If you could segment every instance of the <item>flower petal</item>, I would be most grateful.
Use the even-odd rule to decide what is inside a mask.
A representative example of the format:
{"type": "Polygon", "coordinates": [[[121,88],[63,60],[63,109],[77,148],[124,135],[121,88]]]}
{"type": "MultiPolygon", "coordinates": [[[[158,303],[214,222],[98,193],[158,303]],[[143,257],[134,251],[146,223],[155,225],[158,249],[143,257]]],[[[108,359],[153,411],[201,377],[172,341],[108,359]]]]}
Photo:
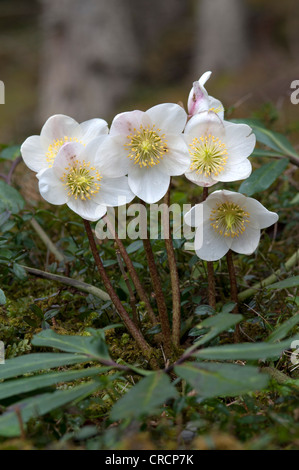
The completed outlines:
{"type": "Polygon", "coordinates": [[[68,207],[83,218],[90,221],[97,221],[104,216],[107,211],[106,206],[100,205],[91,200],[82,200],[79,198],[75,199],[73,196],[67,203],[68,207]]]}
{"type": "Polygon", "coordinates": [[[188,111],[189,115],[194,115],[200,112],[209,110],[209,97],[207,92],[203,86],[198,82],[193,82],[193,86],[189,94],[187,108],[188,106],[188,111]]]}
{"type": "Polygon", "coordinates": [[[47,120],[42,129],[40,135],[42,140],[42,144],[47,148],[56,140],[64,139],[65,137],[74,138],[81,140],[82,136],[82,131],[79,124],[75,120],[70,117],[63,115],[54,115],[47,120]]]}
{"type": "Polygon", "coordinates": [[[211,111],[206,111],[195,115],[189,120],[186,126],[184,134],[190,137],[194,138],[202,137],[200,136],[211,134],[223,141],[225,135],[225,131],[223,123],[220,118],[217,114],[211,111]]]}
{"type": "Polygon", "coordinates": [[[243,233],[238,237],[233,237],[231,245],[231,249],[236,252],[242,254],[250,255],[255,251],[259,243],[260,237],[260,230],[256,228],[251,225],[249,225],[243,233]]]}
{"type": "Polygon", "coordinates": [[[252,171],[252,166],[249,160],[246,159],[238,163],[231,163],[229,157],[227,163],[224,167],[224,170],[214,177],[216,181],[226,182],[242,180],[248,178],[252,171]]]}
{"type": "Polygon", "coordinates": [[[108,126],[107,122],[103,119],[94,118],[86,121],[80,124],[80,126],[82,133],[82,142],[87,143],[98,136],[108,134],[108,126]]]}
{"type": "Polygon", "coordinates": [[[180,106],[176,104],[172,103],[164,103],[155,106],[147,110],[145,114],[150,117],[152,123],[164,133],[177,134],[182,133],[186,124],[187,120],[187,115],[184,109],[180,106]]]}
{"type": "Polygon", "coordinates": [[[125,135],[126,137],[130,135],[134,132],[134,129],[139,129],[140,126],[147,127],[152,125],[151,121],[144,111],[134,110],[136,111],[125,112],[117,115],[113,120],[110,130],[110,136],[119,135],[125,135]]]}
{"type": "Polygon", "coordinates": [[[195,169],[194,171],[189,171],[185,172],[185,175],[188,180],[199,186],[204,187],[210,187],[217,183],[218,182],[211,177],[213,176],[206,176],[203,174],[197,173],[195,169]]]}
{"type": "Polygon", "coordinates": [[[229,248],[224,237],[215,232],[215,230],[211,227],[210,223],[205,223],[199,226],[196,232],[195,241],[195,247],[197,256],[202,259],[208,261],[216,261],[222,258],[227,252],[229,248]],[[196,249],[196,245],[200,243],[200,230],[202,230],[202,245],[200,249],[196,249]]]}
{"type": "Polygon", "coordinates": [[[148,203],[154,203],[160,200],[166,193],[168,189],[170,182],[170,176],[163,173],[157,168],[159,165],[149,168],[140,168],[139,165],[135,165],[131,167],[128,176],[128,180],[130,188],[134,194],[144,201],[148,203]]]}
{"type": "Polygon", "coordinates": [[[67,143],[62,146],[56,156],[53,166],[53,170],[58,178],[61,178],[64,173],[66,168],[70,166],[74,166],[76,160],[81,161],[81,156],[85,150],[84,145],[76,142],[70,142],[72,143],[67,143]]]}
{"type": "Polygon", "coordinates": [[[129,150],[125,145],[127,142],[127,138],[123,136],[114,136],[108,135],[106,139],[102,143],[99,147],[95,159],[96,164],[100,167],[102,176],[110,178],[125,176],[128,172],[129,167],[131,162],[128,156],[129,154],[129,150]]]}
{"type": "Polygon", "coordinates": [[[39,190],[43,198],[48,202],[55,205],[59,205],[63,204],[67,202],[67,192],[60,179],[56,175],[52,168],[48,168],[40,175],[39,182],[39,190]]]}
{"type": "Polygon", "coordinates": [[[224,118],[224,108],[221,102],[217,99],[211,96],[209,96],[208,110],[211,111],[215,112],[220,118],[222,121],[224,118]]]}
{"type": "Polygon", "coordinates": [[[224,121],[225,132],[227,137],[225,138],[230,160],[232,162],[243,160],[249,156],[253,152],[256,142],[256,138],[251,129],[248,125],[244,124],[240,124],[232,123],[224,121]]]}
{"type": "Polygon", "coordinates": [[[173,176],[182,174],[189,168],[190,164],[190,155],[185,140],[180,136],[172,135],[168,135],[167,142],[168,151],[162,159],[159,164],[160,170],[169,175],[173,176]]]}
{"type": "Polygon", "coordinates": [[[205,84],[209,79],[212,73],[211,71],[208,71],[201,75],[201,76],[198,81],[201,86],[204,86],[205,84]]]}
{"type": "Polygon", "coordinates": [[[250,214],[250,221],[257,227],[261,229],[266,228],[276,223],[278,219],[278,214],[275,213],[268,210],[258,201],[252,198],[246,198],[246,205],[247,209],[250,214]]]}
{"type": "Polygon", "coordinates": [[[21,154],[24,161],[27,166],[33,171],[38,172],[49,167],[46,158],[44,149],[43,149],[40,136],[34,135],[35,136],[28,137],[22,145],[21,148],[21,154]]]}
{"type": "Polygon", "coordinates": [[[94,195],[93,200],[99,204],[112,207],[123,205],[129,203],[133,200],[135,196],[129,188],[128,179],[126,176],[118,178],[103,178],[100,183],[100,189],[98,193],[94,195]]]}

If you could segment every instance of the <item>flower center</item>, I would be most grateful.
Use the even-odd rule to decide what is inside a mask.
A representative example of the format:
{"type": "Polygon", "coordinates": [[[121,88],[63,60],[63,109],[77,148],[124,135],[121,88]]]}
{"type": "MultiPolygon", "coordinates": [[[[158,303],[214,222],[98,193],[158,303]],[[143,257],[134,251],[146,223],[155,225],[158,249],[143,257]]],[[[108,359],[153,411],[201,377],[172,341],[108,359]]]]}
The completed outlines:
{"type": "Polygon", "coordinates": [[[127,136],[129,143],[124,145],[129,148],[130,152],[128,157],[142,168],[147,167],[151,167],[158,164],[168,150],[166,143],[165,134],[160,134],[161,130],[155,128],[154,124],[151,128],[145,128],[141,125],[138,131],[134,127],[134,133],[127,136]]]}
{"type": "Polygon", "coordinates": [[[78,142],[84,144],[76,138],[68,137],[69,136],[64,136],[64,138],[54,140],[52,144],[49,145],[48,150],[46,154],[46,159],[49,164],[49,167],[52,167],[55,158],[58,152],[63,145],[68,142],[78,142]]]}
{"type": "Polygon", "coordinates": [[[76,160],[73,166],[69,166],[65,168],[65,171],[61,179],[65,187],[68,192],[68,196],[73,196],[77,200],[78,196],[82,200],[90,199],[95,194],[99,192],[100,185],[99,182],[102,178],[99,173],[95,168],[90,166],[90,162],[80,162],[76,160]]]}
{"type": "Polygon", "coordinates": [[[191,155],[191,164],[190,169],[191,171],[195,170],[196,173],[203,174],[206,176],[212,175],[217,176],[223,170],[227,160],[228,156],[226,145],[220,141],[218,137],[214,137],[214,136],[210,134],[207,136],[201,136],[199,139],[195,137],[190,145],[191,149],[190,153],[191,155]]]}
{"type": "Polygon", "coordinates": [[[216,209],[212,210],[210,215],[211,225],[216,232],[221,235],[225,237],[237,237],[241,234],[246,231],[246,226],[249,222],[250,214],[247,212],[240,206],[232,202],[225,202],[218,205],[216,209]]]}

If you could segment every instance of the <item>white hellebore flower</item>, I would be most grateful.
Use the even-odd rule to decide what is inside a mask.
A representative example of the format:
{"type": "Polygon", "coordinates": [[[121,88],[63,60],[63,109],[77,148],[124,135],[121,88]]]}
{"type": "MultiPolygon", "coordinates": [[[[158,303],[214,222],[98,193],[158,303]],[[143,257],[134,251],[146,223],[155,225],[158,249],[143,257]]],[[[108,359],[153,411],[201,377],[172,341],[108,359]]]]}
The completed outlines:
{"type": "Polygon", "coordinates": [[[79,142],[84,145],[88,144],[91,140],[98,136],[108,134],[108,123],[102,119],[91,119],[80,124],[70,117],[63,115],[54,115],[48,119],[42,128],[40,136],[36,135],[27,138],[21,147],[21,154],[26,165],[32,170],[38,173],[52,166],[56,156],[63,145],[68,142],[79,142]]]}
{"type": "Polygon", "coordinates": [[[252,169],[251,164],[248,158],[253,151],[255,146],[256,140],[251,128],[245,124],[239,124],[223,121],[215,113],[211,112],[202,112],[192,117],[187,124],[184,133],[187,144],[188,144],[191,157],[191,164],[185,175],[192,182],[200,186],[208,187],[214,185],[219,181],[224,182],[228,182],[246,179],[251,173],[252,169]]]}
{"type": "Polygon", "coordinates": [[[155,203],[165,195],[168,189],[171,176],[183,174],[188,168],[190,164],[190,158],[187,146],[182,135],[187,119],[187,113],[177,104],[160,104],[144,112],[138,110],[119,114],[113,120],[110,131],[111,139],[107,140],[102,151],[106,154],[105,168],[110,176],[122,176],[128,174],[129,185],[133,193],[147,203],[155,203]]]}
{"type": "Polygon", "coordinates": [[[195,250],[199,258],[208,261],[216,261],[223,257],[230,249],[238,253],[249,255],[253,253],[257,247],[259,242],[261,229],[268,227],[277,222],[278,216],[276,213],[268,211],[263,205],[253,198],[247,197],[241,194],[226,190],[214,191],[204,202],[193,207],[185,216],[185,222],[190,226],[197,227],[195,235],[195,250]]]}
{"type": "Polygon", "coordinates": [[[45,170],[39,175],[39,190],[44,199],[50,203],[56,205],[67,204],[69,208],[78,214],[83,218],[92,221],[97,221],[106,213],[107,207],[123,205],[132,201],[134,195],[129,189],[127,177],[110,178],[105,171],[105,155],[101,153],[101,145],[110,136],[102,136],[95,139],[85,146],[83,144],[76,142],[65,143],[58,152],[53,163],[52,167],[45,170]]]}
{"type": "Polygon", "coordinates": [[[222,120],[224,117],[224,108],[221,102],[217,99],[211,96],[209,96],[207,91],[204,86],[206,82],[210,77],[212,72],[208,71],[201,76],[198,81],[194,82],[188,98],[188,113],[190,117],[200,112],[207,111],[212,111],[216,113],[222,120]]]}

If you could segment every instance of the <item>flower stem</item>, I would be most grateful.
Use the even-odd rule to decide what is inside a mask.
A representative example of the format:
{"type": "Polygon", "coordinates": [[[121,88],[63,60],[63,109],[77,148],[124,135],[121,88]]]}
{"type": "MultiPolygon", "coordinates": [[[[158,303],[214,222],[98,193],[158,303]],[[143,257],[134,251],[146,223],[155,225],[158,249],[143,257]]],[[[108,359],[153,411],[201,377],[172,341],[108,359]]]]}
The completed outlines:
{"type": "MultiPolygon", "coordinates": [[[[213,266],[213,262],[207,261],[207,266],[208,286],[208,297],[209,305],[213,308],[215,308],[216,304],[216,300],[215,281],[214,270],[213,266]]],[[[203,202],[207,199],[208,195],[208,187],[204,187],[203,189],[202,202],[203,202]]]]}
{"type": "Polygon", "coordinates": [[[158,322],[155,314],[153,310],[148,297],[142,285],[137,273],[131,260],[122,242],[110,221],[107,215],[102,219],[104,219],[110,232],[118,246],[121,255],[128,269],[128,271],[138,294],[142,302],[144,302],[148,315],[153,325],[156,325],[158,322]]]}
{"type": "Polygon", "coordinates": [[[121,255],[119,250],[116,250],[117,261],[127,287],[129,293],[130,301],[130,305],[132,310],[132,314],[133,320],[136,326],[138,326],[139,321],[138,320],[138,316],[136,306],[136,299],[132,288],[130,282],[130,280],[124,267],[122,260],[121,255]]]}
{"type": "MultiPolygon", "coordinates": [[[[229,250],[226,255],[228,269],[230,281],[231,291],[231,297],[232,301],[236,303],[236,304],[233,310],[233,313],[238,313],[238,292],[237,283],[234,264],[233,261],[232,251],[230,250],[229,250]]],[[[235,342],[239,342],[240,338],[240,330],[239,325],[236,325],[234,336],[235,342]]]]}
{"type": "Polygon", "coordinates": [[[180,288],[179,278],[175,254],[171,232],[170,226],[169,213],[168,209],[170,204],[170,185],[165,196],[164,201],[166,205],[166,210],[163,210],[162,220],[164,229],[165,243],[167,253],[170,272],[172,291],[173,316],[172,319],[172,338],[174,346],[178,348],[180,343],[181,321],[181,311],[180,288]]]}
{"type": "Polygon", "coordinates": [[[106,272],[101,259],[99,255],[91,227],[90,222],[84,219],[83,220],[86,232],[88,237],[91,250],[97,267],[100,275],[105,286],[106,290],[110,297],[123,322],[135,340],[142,352],[149,361],[153,368],[157,368],[158,367],[155,360],[153,356],[153,350],[146,341],[143,336],[141,332],[131,319],[122,304],[117,294],[114,289],[108,276],[106,272]]]}
{"type": "MultiPolygon", "coordinates": [[[[167,357],[170,357],[172,349],[171,338],[171,333],[166,304],[163,292],[160,278],[155,261],[153,252],[150,240],[148,238],[144,238],[143,241],[144,248],[148,264],[153,287],[157,304],[161,326],[163,339],[164,351],[167,357]]],[[[141,200],[141,202],[146,208],[146,203],[141,200]]]]}

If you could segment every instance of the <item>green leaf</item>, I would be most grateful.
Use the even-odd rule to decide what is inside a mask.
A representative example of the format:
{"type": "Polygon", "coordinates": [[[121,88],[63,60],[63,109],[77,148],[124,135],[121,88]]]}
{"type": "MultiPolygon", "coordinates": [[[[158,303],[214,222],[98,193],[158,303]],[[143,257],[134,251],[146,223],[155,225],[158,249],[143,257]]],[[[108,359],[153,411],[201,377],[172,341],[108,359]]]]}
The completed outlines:
{"type": "Polygon", "coordinates": [[[45,370],[57,367],[79,363],[85,362],[89,361],[86,355],[81,355],[49,353],[34,353],[21,356],[7,360],[5,364],[0,366],[0,379],[5,379],[40,370],[45,370]]]}
{"type": "Polygon", "coordinates": [[[5,305],[6,303],[6,298],[5,294],[1,288],[0,291],[0,305],[5,305]]]}
{"type": "Polygon", "coordinates": [[[21,415],[22,420],[24,424],[34,417],[41,416],[49,412],[75,400],[81,399],[93,393],[100,385],[96,382],[90,382],[67,390],[59,390],[52,393],[43,394],[24,400],[13,405],[4,413],[0,417],[0,435],[8,437],[16,436],[20,436],[20,430],[18,418],[15,410],[18,409],[21,415]]]}
{"type": "Polygon", "coordinates": [[[241,395],[248,392],[266,388],[269,379],[267,375],[259,373],[257,368],[249,366],[240,366],[235,364],[213,363],[195,363],[187,363],[183,365],[174,367],[175,373],[180,377],[187,381],[197,392],[201,397],[205,398],[219,396],[232,396],[241,395]]]}
{"type": "Polygon", "coordinates": [[[5,148],[0,154],[0,160],[9,160],[13,161],[14,160],[20,156],[20,146],[16,145],[5,148]]]}
{"type": "Polygon", "coordinates": [[[288,334],[291,329],[299,323],[299,314],[297,314],[287,320],[278,327],[271,333],[267,339],[267,342],[273,343],[282,339],[288,334]]]}
{"type": "Polygon", "coordinates": [[[25,280],[27,278],[27,274],[24,268],[20,265],[16,263],[14,263],[13,266],[13,271],[16,276],[19,280],[25,280]]]}
{"type": "Polygon", "coordinates": [[[59,335],[50,329],[41,332],[33,337],[32,344],[36,346],[51,347],[67,352],[84,354],[93,360],[97,360],[101,361],[102,359],[109,360],[110,358],[105,340],[105,335],[103,331],[89,329],[89,331],[94,331],[92,336],[77,336],[59,335]]]}
{"type": "Polygon", "coordinates": [[[111,420],[118,420],[130,418],[137,418],[140,416],[152,414],[169,399],[177,397],[178,393],[165,373],[159,372],[155,372],[143,379],[142,379],[123,396],[113,407],[111,413],[111,420]]]}
{"type": "Polygon", "coordinates": [[[289,159],[282,159],[273,161],[262,166],[256,170],[243,182],[239,188],[239,192],[250,196],[258,192],[261,192],[269,188],[272,184],[284,171],[289,163],[289,159]]]}
{"type": "Polygon", "coordinates": [[[299,276],[295,276],[286,279],[267,286],[268,289],[279,289],[288,288],[299,287],[299,276]]]}
{"type": "Polygon", "coordinates": [[[7,398],[9,397],[26,393],[43,388],[63,382],[68,382],[80,379],[86,377],[91,377],[95,375],[99,375],[111,369],[111,367],[91,367],[91,368],[69,371],[61,371],[37,375],[33,377],[29,377],[13,380],[9,380],[1,384],[0,389],[0,399],[7,398]]]}
{"type": "Polygon", "coordinates": [[[201,359],[220,360],[261,360],[278,356],[280,356],[283,351],[289,349],[292,340],[284,340],[286,341],[276,344],[270,344],[265,342],[253,343],[243,343],[206,348],[194,353],[193,355],[201,359]]]}
{"type": "Polygon", "coordinates": [[[281,155],[292,156],[298,156],[294,148],[288,140],[284,135],[268,129],[264,127],[262,123],[258,120],[244,119],[240,120],[235,118],[232,122],[241,122],[247,124],[252,128],[258,142],[259,142],[274,150],[278,151],[281,155]]]}
{"type": "Polygon", "coordinates": [[[0,212],[8,211],[15,214],[24,208],[25,202],[23,198],[17,190],[0,179],[0,212]]]}
{"type": "MultiPolygon", "coordinates": [[[[236,314],[224,313],[220,313],[206,319],[196,326],[197,330],[210,328],[210,331],[198,340],[191,348],[197,347],[201,345],[205,344],[211,340],[222,332],[225,331],[241,321],[243,319],[242,315],[236,314]]],[[[190,350],[189,348],[186,352],[190,350]]]]}

